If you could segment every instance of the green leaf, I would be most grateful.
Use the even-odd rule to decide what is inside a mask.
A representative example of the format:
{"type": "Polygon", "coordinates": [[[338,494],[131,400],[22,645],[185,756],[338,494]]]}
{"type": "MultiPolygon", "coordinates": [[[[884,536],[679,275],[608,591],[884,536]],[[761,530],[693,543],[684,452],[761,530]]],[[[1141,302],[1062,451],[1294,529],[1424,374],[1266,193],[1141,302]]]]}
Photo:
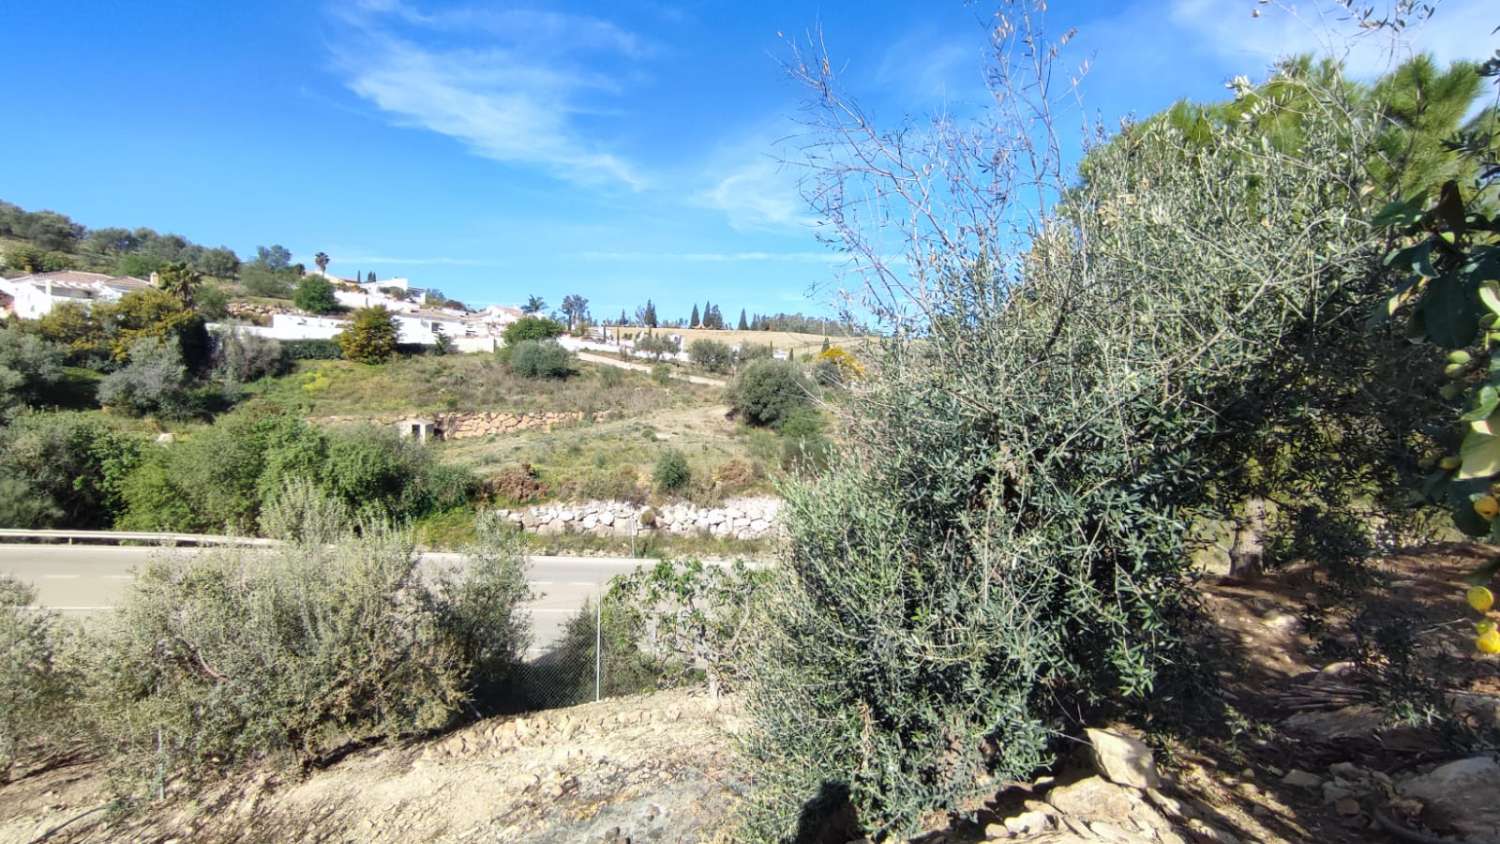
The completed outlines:
{"type": "Polygon", "coordinates": [[[1474,430],[1470,430],[1465,436],[1460,448],[1461,465],[1456,476],[1460,480],[1492,477],[1500,472],[1500,437],[1474,430]]]}
{"type": "Polygon", "coordinates": [[[1445,348],[1464,348],[1472,343],[1478,328],[1478,298],[1474,293],[1472,285],[1462,278],[1450,273],[1434,279],[1430,284],[1420,309],[1424,317],[1427,338],[1445,348]]]}
{"type": "Polygon", "coordinates": [[[1375,226],[1413,225],[1420,221],[1426,201],[1426,192],[1424,191],[1406,200],[1391,202],[1375,215],[1371,222],[1375,226]]]}
{"type": "Polygon", "coordinates": [[[1479,285],[1478,294],[1481,302],[1492,312],[1500,316],[1500,286],[1489,283],[1479,285]]]}
{"type": "Polygon", "coordinates": [[[1500,398],[1492,387],[1488,387],[1481,389],[1475,406],[1460,417],[1462,421],[1473,423],[1479,423],[1492,419],[1494,412],[1500,404],[1500,398]]]}

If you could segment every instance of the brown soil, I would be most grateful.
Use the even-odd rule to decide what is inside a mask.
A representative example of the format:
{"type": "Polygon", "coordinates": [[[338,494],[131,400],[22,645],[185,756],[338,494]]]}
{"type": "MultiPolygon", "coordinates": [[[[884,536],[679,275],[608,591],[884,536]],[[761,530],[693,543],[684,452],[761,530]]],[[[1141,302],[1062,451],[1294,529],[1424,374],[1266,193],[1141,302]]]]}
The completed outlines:
{"type": "MultiPolygon", "coordinates": [[[[1311,568],[1294,569],[1254,580],[1205,584],[1202,594],[1224,656],[1222,680],[1231,707],[1218,737],[1189,743],[1158,737],[1157,759],[1167,782],[1158,793],[1121,789],[1099,794],[1119,801],[1134,827],[1067,813],[1045,803],[1060,786],[1097,776],[1076,764],[1036,783],[1012,785],[952,824],[938,817],[924,843],[1011,839],[1002,824],[1027,808],[1053,811],[1051,830],[1020,841],[1135,841],[1399,842],[1380,822],[1395,822],[1430,838],[1438,833],[1375,789],[1352,803],[1327,800],[1323,791],[1282,781],[1294,768],[1333,783],[1335,771],[1354,765],[1370,783],[1464,755],[1450,732],[1398,720],[1395,694],[1402,674],[1366,644],[1370,627],[1388,623],[1410,635],[1414,665],[1446,682],[1441,694],[1473,714],[1459,726],[1480,729],[1500,711],[1500,661],[1475,655],[1471,646],[1473,614],[1463,602],[1464,576],[1483,559],[1475,547],[1448,544],[1397,554],[1374,565],[1368,578],[1343,592],[1358,599],[1330,604],[1330,580],[1311,568]]],[[[307,776],[262,773],[188,794],[172,794],[146,812],[116,818],[103,809],[107,792],[100,765],[87,759],[67,760],[0,788],[0,841],[370,841],[645,842],[729,840],[724,823],[745,783],[733,767],[729,747],[741,721],[731,701],[713,700],[701,691],[673,691],[478,723],[436,740],[362,750],[307,776]]]]}

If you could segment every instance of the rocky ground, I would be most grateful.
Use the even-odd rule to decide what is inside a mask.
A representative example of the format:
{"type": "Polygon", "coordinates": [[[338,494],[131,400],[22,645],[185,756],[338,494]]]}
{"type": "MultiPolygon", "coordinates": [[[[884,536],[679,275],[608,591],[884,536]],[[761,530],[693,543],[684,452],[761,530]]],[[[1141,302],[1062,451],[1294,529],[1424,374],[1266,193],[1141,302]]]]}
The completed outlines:
{"type": "MultiPolygon", "coordinates": [[[[1328,583],[1315,571],[1295,570],[1251,582],[1222,582],[1203,589],[1224,655],[1223,680],[1230,704],[1219,737],[1187,743],[1109,725],[1048,778],[1004,785],[959,817],[934,817],[920,844],[996,841],[1067,842],[1500,842],[1500,764],[1474,752],[1474,739],[1500,724],[1500,675],[1496,661],[1473,655],[1471,616],[1462,601],[1462,577],[1479,560],[1474,549],[1451,546],[1390,558],[1363,587],[1374,589],[1360,617],[1322,600],[1328,583]],[[1446,679],[1440,694],[1461,717],[1440,727],[1396,716],[1417,711],[1400,692],[1404,674],[1370,647],[1368,630],[1386,620],[1410,640],[1412,662],[1446,679]]],[[[436,740],[363,750],[306,776],[264,774],[169,798],[148,813],[116,818],[105,811],[105,782],[97,763],[84,759],[64,762],[0,788],[0,841],[475,841],[607,844],[733,840],[725,821],[746,784],[732,766],[728,747],[741,719],[732,702],[697,691],[674,691],[518,717],[489,719],[436,740]]],[[[811,841],[844,844],[851,836],[825,829],[811,841]]]]}

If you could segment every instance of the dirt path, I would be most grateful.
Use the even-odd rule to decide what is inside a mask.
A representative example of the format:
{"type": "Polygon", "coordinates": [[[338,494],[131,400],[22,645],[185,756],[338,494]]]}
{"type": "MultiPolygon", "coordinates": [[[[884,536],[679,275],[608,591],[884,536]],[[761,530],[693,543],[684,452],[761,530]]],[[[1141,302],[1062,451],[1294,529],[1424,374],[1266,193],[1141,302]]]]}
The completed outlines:
{"type": "MultiPolygon", "coordinates": [[[[580,360],[601,365],[649,373],[654,368],[650,365],[624,361],[597,354],[580,351],[575,353],[580,360]]],[[[702,376],[674,373],[673,378],[695,384],[722,387],[726,386],[727,382],[702,376]]]]}
{"type": "Polygon", "coordinates": [[[104,779],[97,763],[68,764],[0,788],[0,843],[23,844],[57,829],[48,842],[163,841],[225,842],[284,841],[436,842],[491,841],[573,844],[580,842],[686,842],[711,840],[730,808],[738,783],[727,767],[726,732],[737,728],[735,712],[701,692],[673,691],[515,717],[488,719],[434,741],[360,752],[306,778],[265,774],[173,798],[148,814],[113,820],[103,811],[77,817],[105,803],[104,779]]]}

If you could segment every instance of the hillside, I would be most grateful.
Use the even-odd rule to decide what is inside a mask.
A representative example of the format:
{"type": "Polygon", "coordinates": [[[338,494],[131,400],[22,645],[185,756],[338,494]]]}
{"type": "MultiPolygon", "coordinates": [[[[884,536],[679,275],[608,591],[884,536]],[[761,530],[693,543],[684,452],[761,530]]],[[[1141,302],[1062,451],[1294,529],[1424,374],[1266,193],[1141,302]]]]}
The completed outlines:
{"type": "MultiPolygon", "coordinates": [[[[306,773],[260,771],[197,792],[175,791],[149,813],[115,816],[106,811],[101,767],[82,755],[0,787],[0,842],[137,840],[251,841],[256,840],[466,841],[493,840],[542,844],[731,841],[734,808],[747,782],[730,749],[745,725],[735,698],[712,699],[702,690],[684,689],[482,721],[440,738],[360,750],[306,773]]],[[[1318,655],[1353,632],[1344,616],[1322,632],[1298,623],[1305,590],[1320,577],[1305,567],[1253,582],[1227,581],[1201,590],[1215,625],[1240,729],[1193,742],[1152,735],[1161,784],[1144,790],[1122,769],[1078,755],[1051,776],[1027,783],[998,784],[992,798],[971,807],[966,817],[932,818],[924,844],[1012,840],[1030,842],[1323,842],[1330,844],[1436,840],[1459,829],[1479,836],[1494,823],[1494,785],[1446,794],[1431,791],[1432,770],[1457,757],[1437,751],[1431,728],[1402,724],[1393,703],[1384,705],[1376,677],[1318,655]]],[[[1422,658],[1446,661],[1455,669],[1473,726],[1499,726],[1500,697],[1485,664],[1465,651],[1449,599],[1475,549],[1456,545],[1389,557],[1378,565],[1379,600],[1416,595],[1422,658]]],[[[813,809],[810,802],[798,842],[847,842],[859,838],[858,821],[813,809]]]]}

